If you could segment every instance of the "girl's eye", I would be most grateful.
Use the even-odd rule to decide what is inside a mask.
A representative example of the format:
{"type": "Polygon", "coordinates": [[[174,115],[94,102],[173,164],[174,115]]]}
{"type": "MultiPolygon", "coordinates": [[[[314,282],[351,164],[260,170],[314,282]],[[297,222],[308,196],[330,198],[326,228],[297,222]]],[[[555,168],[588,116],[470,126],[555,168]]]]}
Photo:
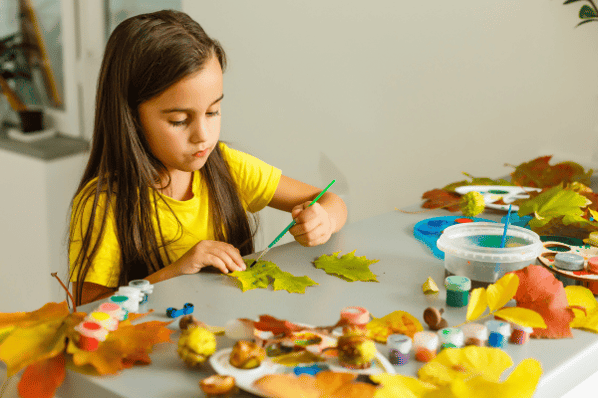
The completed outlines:
{"type": "Polygon", "coordinates": [[[215,116],[219,116],[220,114],[220,110],[216,110],[218,111],[208,112],[207,111],[206,115],[211,117],[215,116]]]}
{"type": "Polygon", "coordinates": [[[187,124],[188,123],[188,119],[183,119],[185,120],[175,121],[169,121],[170,124],[176,127],[183,126],[187,124]]]}

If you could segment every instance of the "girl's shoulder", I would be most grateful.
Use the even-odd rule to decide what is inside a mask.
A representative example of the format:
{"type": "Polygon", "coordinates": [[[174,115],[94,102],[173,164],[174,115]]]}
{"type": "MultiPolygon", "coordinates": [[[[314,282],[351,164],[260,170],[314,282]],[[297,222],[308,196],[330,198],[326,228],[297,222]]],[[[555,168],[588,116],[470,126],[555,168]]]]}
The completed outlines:
{"type": "MultiPolygon", "coordinates": [[[[98,178],[96,177],[91,180],[77,193],[73,199],[73,213],[77,211],[77,209],[82,209],[92,207],[95,201],[98,185],[98,178]]],[[[101,207],[105,207],[106,197],[106,190],[102,189],[99,193],[97,200],[97,206],[101,207]]]]}

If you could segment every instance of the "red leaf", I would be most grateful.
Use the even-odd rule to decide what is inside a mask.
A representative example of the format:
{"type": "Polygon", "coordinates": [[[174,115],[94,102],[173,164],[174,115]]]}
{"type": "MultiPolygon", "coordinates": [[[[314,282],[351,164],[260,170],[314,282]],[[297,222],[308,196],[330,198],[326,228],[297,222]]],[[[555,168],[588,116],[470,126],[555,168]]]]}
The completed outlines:
{"type": "Polygon", "coordinates": [[[549,162],[552,156],[543,156],[521,164],[517,166],[515,171],[511,174],[513,183],[520,186],[535,187],[541,188],[555,186],[562,182],[567,183],[577,181],[589,186],[592,170],[586,172],[582,166],[574,162],[562,162],[550,167],[549,162]]]}
{"type": "Polygon", "coordinates": [[[264,331],[271,331],[275,335],[284,334],[286,335],[291,333],[297,331],[304,329],[304,328],[285,320],[280,320],[272,316],[268,315],[260,315],[258,322],[254,322],[254,327],[259,330],[264,331]]]}
{"type": "Polygon", "coordinates": [[[544,338],[559,338],[572,337],[571,330],[569,325],[574,316],[573,312],[568,306],[566,294],[562,282],[558,281],[552,273],[544,267],[536,265],[531,265],[521,270],[514,272],[519,278],[519,286],[514,298],[518,307],[525,308],[538,312],[543,318],[547,326],[547,329],[535,329],[531,337],[544,338]]]}
{"type": "Polygon", "coordinates": [[[65,355],[62,353],[57,356],[40,361],[27,367],[24,372],[18,385],[18,391],[21,398],[50,398],[54,396],[56,390],[63,382],[65,375],[65,355]]]}
{"type": "Polygon", "coordinates": [[[432,209],[443,207],[451,203],[454,204],[445,208],[451,212],[460,211],[459,203],[460,195],[456,193],[448,192],[442,189],[434,189],[424,193],[421,198],[427,200],[422,205],[422,207],[432,209]]]}

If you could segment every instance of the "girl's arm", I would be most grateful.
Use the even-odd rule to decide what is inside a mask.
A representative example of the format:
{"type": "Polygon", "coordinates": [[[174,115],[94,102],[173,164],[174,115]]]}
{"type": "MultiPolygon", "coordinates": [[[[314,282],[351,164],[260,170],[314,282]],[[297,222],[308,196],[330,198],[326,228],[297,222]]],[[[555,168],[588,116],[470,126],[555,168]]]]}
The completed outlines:
{"type": "MultiPolygon", "coordinates": [[[[110,288],[97,284],[89,282],[83,282],[83,287],[81,301],[81,305],[85,304],[108,297],[112,295],[117,289],[115,288],[110,288]]],[[[78,282],[73,282],[73,290],[75,296],[78,290],[78,282]]]]}
{"type": "Polygon", "coordinates": [[[328,191],[313,205],[308,208],[309,203],[320,193],[321,189],[283,175],[282,176],[274,195],[268,206],[291,213],[292,218],[298,223],[289,230],[298,242],[304,246],[314,246],[325,243],[330,237],[332,233],[339,231],[346,222],[347,212],[345,204],[339,196],[328,191]]]}

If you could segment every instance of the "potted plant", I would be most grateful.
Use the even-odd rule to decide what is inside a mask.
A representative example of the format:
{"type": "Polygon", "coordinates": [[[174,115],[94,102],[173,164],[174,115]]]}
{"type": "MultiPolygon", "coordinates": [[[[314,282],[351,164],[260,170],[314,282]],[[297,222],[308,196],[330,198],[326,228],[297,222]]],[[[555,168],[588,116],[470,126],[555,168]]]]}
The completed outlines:
{"type": "Polygon", "coordinates": [[[598,22],[598,8],[593,0],[565,0],[564,5],[574,3],[580,1],[586,1],[590,4],[584,4],[581,8],[579,12],[579,18],[582,20],[577,26],[590,22],[598,22]]]}

